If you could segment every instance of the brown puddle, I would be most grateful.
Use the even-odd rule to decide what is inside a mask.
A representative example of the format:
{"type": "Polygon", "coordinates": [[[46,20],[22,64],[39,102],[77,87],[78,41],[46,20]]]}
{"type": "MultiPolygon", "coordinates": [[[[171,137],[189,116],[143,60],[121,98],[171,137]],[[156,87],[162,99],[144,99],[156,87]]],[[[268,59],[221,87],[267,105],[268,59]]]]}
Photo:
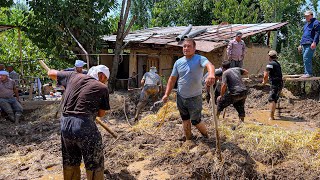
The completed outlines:
{"type": "Polygon", "coordinates": [[[263,125],[267,125],[276,127],[280,127],[293,130],[298,130],[302,129],[309,130],[315,130],[309,126],[308,123],[308,122],[292,117],[283,117],[285,116],[278,117],[276,111],[275,120],[269,120],[269,111],[267,110],[256,110],[247,115],[247,116],[245,119],[245,121],[249,121],[257,123],[263,125]]]}

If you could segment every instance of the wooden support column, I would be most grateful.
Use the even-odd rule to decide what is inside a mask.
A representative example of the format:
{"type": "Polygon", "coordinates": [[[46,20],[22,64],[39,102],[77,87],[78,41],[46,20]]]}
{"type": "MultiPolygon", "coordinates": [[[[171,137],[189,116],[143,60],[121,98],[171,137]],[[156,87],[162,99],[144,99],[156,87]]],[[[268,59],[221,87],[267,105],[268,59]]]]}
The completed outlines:
{"type": "Polygon", "coordinates": [[[18,34],[19,48],[20,62],[20,64],[21,72],[20,72],[22,76],[24,75],[23,71],[22,56],[22,50],[21,35],[21,30],[19,26],[18,30],[18,34]]]}
{"type": "Polygon", "coordinates": [[[130,52],[129,63],[129,77],[131,76],[133,72],[139,73],[137,71],[137,58],[136,51],[132,51],[130,52]]]}

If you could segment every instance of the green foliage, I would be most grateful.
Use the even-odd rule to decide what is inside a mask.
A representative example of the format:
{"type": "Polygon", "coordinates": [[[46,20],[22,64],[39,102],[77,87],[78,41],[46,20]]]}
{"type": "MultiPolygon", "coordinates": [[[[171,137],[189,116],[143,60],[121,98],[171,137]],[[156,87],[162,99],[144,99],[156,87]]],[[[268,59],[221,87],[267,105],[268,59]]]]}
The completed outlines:
{"type": "Polygon", "coordinates": [[[213,4],[212,0],[201,0],[203,1],[195,0],[163,0],[156,3],[152,10],[152,14],[151,25],[154,26],[176,26],[192,24],[193,25],[207,25],[211,23],[213,16],[211,9],[213,8],[213,4]]]}
{"type": "Polygon", "coordinates": [[[256,0],[240,0],[242,1],[234,0],[215,0],[214,3],[214,8],[212,9],[214,16],[213,20],[212,21],[213,24],[219,24],[223,22],[227,22],[230,24],[234,24],[238,23],[242,24],[251,23],[256,23],[261,22],[262,18],[262,14],[260,12],[259,2],[256,0]]]}
{"type": "Polygon", "coordinates": [[[0,3],[0,7],[11,7],[9,6],[13,5],[13,0],[1,0],[0,3]]]}
{"type": "Polygon", "coordinates": [[[136,15],[137,19],[135,21],[134,25],[132,29],[142,29],[150,27],[151,15],[151,11],[153,6],[156,1],[157,0],[132,0],[131,4],[131,8],[130,12],[132,15],[136,15]]]}
{"type": "MultiPolygon", "coordinates": [[[[84,47],[88,53],[98,53],[102,47],[100,37],[103,35],[110,34],[112,27],[108,20],[107,13],[109,13],[114,4],[114,0],[80,0],[82,1],[74,0],[39,0],[35,1],[30,1],[31,12],[33,12],[28,21],[28,33],[33,42],[37,44],[40,48],[47,49],[47,54],[54,54],[58,57],[62,58],[71,59],[68,55],[71,51],[77,54],[84,54],[69,34],[68,29],[84,47]]],[[[79,55],[78,58],[86,59],[83,56],[79,55]]],[[[96,64],[94,58],[91,63],[96,64]]]]}

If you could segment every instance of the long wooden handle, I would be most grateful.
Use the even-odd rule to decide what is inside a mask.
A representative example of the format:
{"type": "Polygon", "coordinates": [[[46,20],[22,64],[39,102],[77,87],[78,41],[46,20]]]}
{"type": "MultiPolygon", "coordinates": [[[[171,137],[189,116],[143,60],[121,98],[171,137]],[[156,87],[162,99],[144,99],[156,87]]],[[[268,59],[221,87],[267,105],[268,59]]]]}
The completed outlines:
{"type": "Polygon", "coordinates": [[[51,70],[50,69],[44,62],[43,60],[39,60],[41,66],[47,71],[51,70]]]}
{"type": "Polygon", "coordinates": [[[217,147],[216,153],[218,154],[218,158],[221,162],[222,161],[221,148],[220,138],[219,133],[218,126],[218,122],[216,114],[216,107],[214,95],[215,95],[214,93],[215,89],[216,91],[217,85],[216,88],[213,88],[213,86],[210,86],[210,92],[212,108],[212,112],[214,123],[216,135],[216,149],[217,147]]]}
{"type": "Polygon", "coordinates": [[[117,138],[118,137],[115,132],[112,131],[98,116],[96,119],[97,124],[98,123],[99,124],[108,132],[115,138],[117,138]]]}

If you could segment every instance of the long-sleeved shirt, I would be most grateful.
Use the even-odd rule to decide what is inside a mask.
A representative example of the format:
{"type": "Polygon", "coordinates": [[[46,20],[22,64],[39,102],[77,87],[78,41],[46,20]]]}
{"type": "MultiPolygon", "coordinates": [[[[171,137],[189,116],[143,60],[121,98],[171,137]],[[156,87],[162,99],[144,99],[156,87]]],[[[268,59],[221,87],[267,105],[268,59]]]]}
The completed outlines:
{"type": "Polygon", "coordinates": [[[244,59],[244,56],[246,48],[244,41],[242,40],[239,42],[234,39],[230,41],[227,48],[227,52],[228,60],[234,60],[239,61],[244,59]]]}
{"type": "Polygon", "coordinates": [[[300,45],[307,44],[312,44],[314,41],[317,45],[319,43],[320,27],[320,23],[316,18],[312,18],[311,21],[306,23],[303,28],[303,34],[300,43],[300,45]]]}

